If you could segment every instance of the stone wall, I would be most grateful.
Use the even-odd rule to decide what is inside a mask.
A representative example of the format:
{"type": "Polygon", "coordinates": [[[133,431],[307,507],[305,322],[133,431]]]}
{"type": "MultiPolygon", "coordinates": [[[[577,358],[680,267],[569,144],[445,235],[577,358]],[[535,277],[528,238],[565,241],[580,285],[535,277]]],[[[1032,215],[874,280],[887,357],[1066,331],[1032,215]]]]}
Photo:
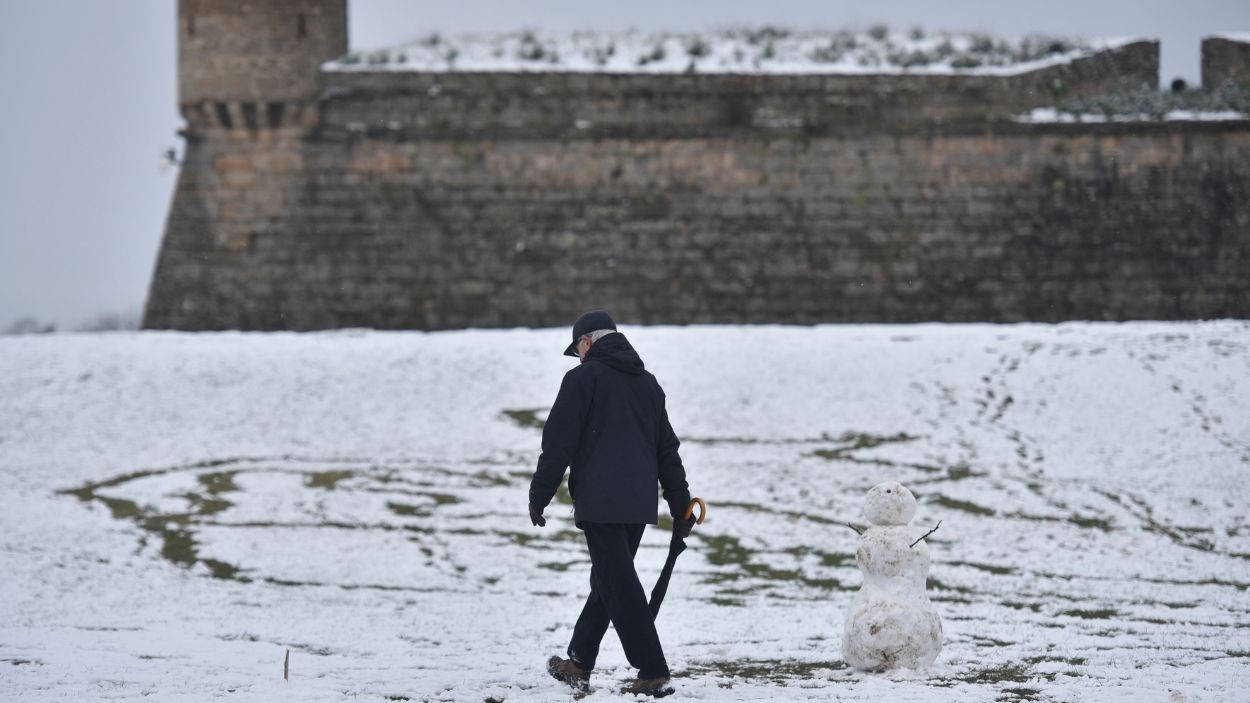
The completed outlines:
{"type": "Polygon", "coordinates": [[[1239,39],[1216,37],[1204,38],[1202,45],[1202,83],[1207,89],[1217,88],[1226,82],[1230,82],[1244,86],[1250,86],[1250,39],[1245,38],[1239,39]]]}
{"type": "MultiPolygon", "coordinates": [[[[436,328],[565,325],[586,308],[604,305],[628,323],[765,323],[1171,319],[1250,316],[1250,123],[1026,125],[1000,121],[911,123],[904,129],[839,129],[835,120],[819,130],[761,128],[763,98],[738,121],[716,108],[653,96],[656,112],[693,117],[653,121],[641,104],[613,123],[609,109],[585,119],[604,120],[631,136],[569,124],[567,113],[549,136],[531,119],[533,105],[507,102],[481,87],[460,124],[421,123],[441,111],[395,106],[436,97],[417,75],[411,89],[330,95],[321,130],[223,131],[191,135],[145,317],[146,327],[196,329],[436,328]],[[515,105],[521,126],[510,126],[508,105],[515,105]]],[[[383,79],[333,77],[334,87],[383,79]]],[[[518,76],[476,77],[507,84],[518,76]]]]}
{"type": "Polygon", "coordinates": [[[362,132],[387,139],[500,138],[702,137],[735,134],[758,136],[785,134],[817,135],[981,129],[986,121],[1004,120],[1036,106],[1049,106],[1068,98],[1157,86],[1159,43],[1142,41],[1059,65],[1013,75],[925,75],[921,74],[847,75],[811,75],[508,73],[329,72],[323,75],[322,131],[362,132]]]}
{"type": "MultiPolygon", "coordinates": [[[[605,306],[632,323],[1170,319],[1250,316],[1250,122],[1025,126],[1010,117],[1060,99],[1157,84],[1158,44],[1139,42],[1067,64],[1016,75],[920,76],[629,75],[548,73],[321,72],[308,97],[274,103],[244,83],[185,108],[187,149],[145,315],[145,327],[195,329],[437,328],[565,325],[586,307],[605,306]]],[[[282,0],[253,38],[289,31],[291,13],[343,7],[342,0],[282,0]]],[[[226,13],[219,0],[182,0],[183,17],[226,13]]],[[[181,72],[219,71],[210,47],[200,47],[181,72]]]]}

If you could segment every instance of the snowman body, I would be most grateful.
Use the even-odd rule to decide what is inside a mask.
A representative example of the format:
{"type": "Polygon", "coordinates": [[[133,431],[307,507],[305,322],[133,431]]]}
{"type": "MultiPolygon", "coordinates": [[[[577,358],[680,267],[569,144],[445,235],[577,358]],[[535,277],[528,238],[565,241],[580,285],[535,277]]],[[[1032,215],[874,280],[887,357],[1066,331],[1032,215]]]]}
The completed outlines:
{"type": "Polygon", "coordinates": [[[842,649],[845,660],[853,667],[866,670],[926,667],[935,660],[941,648],[942,630],[940,620],[925,591],[930,561],[927,546],[908,525],[915,512],[915,497],[903,485],[891,481],[874,486],[868,493],[864,513],[871,525],[861,534],[856,557],[864,578],[862,587],[856,595],[845,623],[842,649]]]}

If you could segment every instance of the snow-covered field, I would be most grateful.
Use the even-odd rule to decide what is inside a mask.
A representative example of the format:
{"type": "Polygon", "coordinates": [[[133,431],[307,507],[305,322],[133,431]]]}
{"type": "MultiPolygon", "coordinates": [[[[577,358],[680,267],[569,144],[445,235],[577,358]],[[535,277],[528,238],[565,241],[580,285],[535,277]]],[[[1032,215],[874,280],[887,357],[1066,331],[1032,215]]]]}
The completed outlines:
{"type": "MultiPolygon", "coordinates": [[[[711,513],[680,561],[658,624],[682,700],[1105,701],[1246,701],[1250,673],[1250,322],[1037,325],[623,328],[664,385],[695,493],[707,499],[711,513]],[[875,675],[847,669],[839,652],[843,616],[862,578],[853,557],[864,492],[887,477],[908,485],[920,502],[913,528],[942,527],[927,540],[933,560],[929,592],[945,626],[945,646],[931,670],[875,675]]],[[[429,333],[207,334],[129,333],[0,337],[0,700],[361,700],[550,701],[570,698],[541,668],[548,655],[562,652],[586,589],[588,560],[566,504],[551,507],[546,529],[531,528],[524,504],[542,416],[572,360],[560,356],[566,329],[429,333]],[[282,680],[283,656],[290,650],[290,680],[282,680]]],[[[608,635],[590,699],[607,700],[631,676],[613,633],[608,635]]],[[[638,562],[648,587],[663,561],[668,532],[649,529],[638,562]]]]}

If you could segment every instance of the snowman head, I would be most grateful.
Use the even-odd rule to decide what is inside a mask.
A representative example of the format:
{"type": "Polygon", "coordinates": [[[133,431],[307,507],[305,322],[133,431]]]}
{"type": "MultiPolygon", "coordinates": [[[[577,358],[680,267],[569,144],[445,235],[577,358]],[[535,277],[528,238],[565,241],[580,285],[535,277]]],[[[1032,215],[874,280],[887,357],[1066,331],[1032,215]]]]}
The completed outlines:
{"type": "Polygon", "coordinates": [[[896,481],[886,481],[873,487],[868,491],[864,508],[865,518],[875,526],[907,525],[916,513],[916,501],[914,495],[905,487],[896,481]]]}

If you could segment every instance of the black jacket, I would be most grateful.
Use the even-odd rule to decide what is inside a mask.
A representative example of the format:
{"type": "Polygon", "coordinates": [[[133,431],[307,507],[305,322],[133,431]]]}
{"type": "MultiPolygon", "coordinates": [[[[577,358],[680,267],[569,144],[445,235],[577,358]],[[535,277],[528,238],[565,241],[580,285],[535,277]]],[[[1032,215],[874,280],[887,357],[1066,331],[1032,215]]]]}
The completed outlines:
{"type": "Polygon", "coordinates": [[[541,454],[530,485],[529,503],[544,509],[557,491],[566,467],[570,467],[569,489],[574,502],[575,520],[608,523],[654,524],[657,519],[657,480],[674,517],[683,514],[690,496],[683,466],[678,451],[679,444],[667,417],[664,394],[654,376],[645,370],[641,359],[621,332],[601,337],[586,354],[585,362],[567,372],[544,427],[541,454]]]}

